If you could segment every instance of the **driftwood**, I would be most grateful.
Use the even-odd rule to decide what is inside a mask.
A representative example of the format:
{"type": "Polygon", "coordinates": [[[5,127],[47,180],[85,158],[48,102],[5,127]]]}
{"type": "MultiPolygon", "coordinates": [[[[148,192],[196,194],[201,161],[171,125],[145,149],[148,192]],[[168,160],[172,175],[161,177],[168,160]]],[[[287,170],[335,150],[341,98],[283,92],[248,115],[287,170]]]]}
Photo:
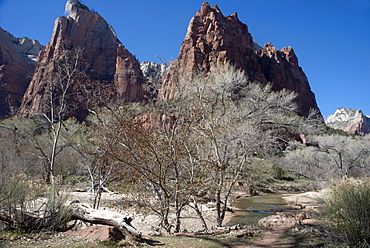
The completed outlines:
{"type": "Polygon", "coordinates": [[[120,231],[125,237],[127,240],[127,237],[141,238],[141,232],[134,228],[131,224],[132,218],[121,214],[116,212],[105,210],[98,210],[90,208],[87,204],[76,202],[72,202],[70,206],[72,210],[72,218],[75,219],[80,220],[94,224],[99,224],[113,226],[119,229],[120,231]]]}

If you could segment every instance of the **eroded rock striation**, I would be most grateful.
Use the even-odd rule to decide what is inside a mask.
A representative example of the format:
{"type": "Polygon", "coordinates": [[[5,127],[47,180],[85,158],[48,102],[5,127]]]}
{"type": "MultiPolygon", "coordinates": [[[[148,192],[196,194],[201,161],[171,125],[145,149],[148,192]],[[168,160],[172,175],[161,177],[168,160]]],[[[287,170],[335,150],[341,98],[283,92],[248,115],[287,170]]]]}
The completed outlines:
{"type": "Polygon", "coordinates": [[[44,48],[38,41],[27,38],[16,38],[6,31],[0,28],[0,119],[10,117],[16,114],[21,103],[24,94],[31,80],[36,64],[37,57],[40,50],[44,48]]]}
{"type": "Polygon", "coordinates": [[[176,93],[176,89],[175,84],[190,77],[194,74],[200,72],[206,74],[215,68],[224,66],[226,63],[232,64],[245,71],[249,81],[263,83],[272,82],[276,91],[285,88],[298,92],[298,96],[297,102],[299,106],[298,113],[304,116],[308,116],[310,109],[319,110],[313,92],[311,91],[309,83],[303,71],[298,64],[298,60],[292,48],[288,47],[278,50],[269,43],[262,48],[254,42],[246,24],[242,23],[238,18],[237,12],[229,16],[224,16],[221,11],[217,6],[211,7],[208,2],[204,2],[201,8],[190,21],[186,36],[181,46],[178,58],[174,61],[163,79],[163,88],[161,94],[164,99],[171,99],[175,97],[176,93]]]}
{"type": "MultiPolygon", "coordinates": [[[[84,49],[84,61],[88,66],[86,73],[91,82],[100,82],[107,86],[111,94],[109,98],[104,100],[107,102],[136,102],[145,100],[145,93],[143,86],[145,79],[140,69],[140,65],[136,58],[124,47],[118,39],[112,27],[98,14],[89,10],[88,7],[82,4],[78,1],[68,1],[67,6],[70,12],[67,17],[62,16],[56,19],[51,40],[45,49],[40,54],[36,70],[30,85],[25,94],[20,111],[23,116],[36,115],[45,112],[45,103],[48,97],[47,87],[48,85],[47,75],[54,69],[54,62],[60,57],[63,52],[62,47],[66,47],[70,50],[80,48],[84,49]]],[[[75,105],[79,105],[78,98],[77,101],[75,105]]]]}
{"type": "Polygon", "coordinates": [[[353,134],[362,136],[370,133],[370,115],[364,115],[361,110],[348,109],[342,108],[338,108],[333,115],[329,115],[325,122],[329,126],[336,129],[340,129],[353,134]]]}

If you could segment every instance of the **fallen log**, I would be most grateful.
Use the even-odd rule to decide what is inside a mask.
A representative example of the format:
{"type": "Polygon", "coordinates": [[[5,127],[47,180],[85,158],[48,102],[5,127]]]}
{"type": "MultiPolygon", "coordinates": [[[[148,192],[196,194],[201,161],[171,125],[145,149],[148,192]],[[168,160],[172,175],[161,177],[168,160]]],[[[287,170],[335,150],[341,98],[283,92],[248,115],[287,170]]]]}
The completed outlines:
{"type": "Polygon", "coordinates": [[[95,224],[99,224],[113,226],[119,229],[121,233],[125,236],[125,239],[132,237],[137,239],[141,239],[141,232],[139,231],[131,225],[132,217],[126,216],[116,212],[105,210],[98,210],[90,208],[87,204],[84,204],[77,201],[73,201],[70,206],[72,210],[72,218],[76,220],[81,220],[90,223],[95,224]]]}

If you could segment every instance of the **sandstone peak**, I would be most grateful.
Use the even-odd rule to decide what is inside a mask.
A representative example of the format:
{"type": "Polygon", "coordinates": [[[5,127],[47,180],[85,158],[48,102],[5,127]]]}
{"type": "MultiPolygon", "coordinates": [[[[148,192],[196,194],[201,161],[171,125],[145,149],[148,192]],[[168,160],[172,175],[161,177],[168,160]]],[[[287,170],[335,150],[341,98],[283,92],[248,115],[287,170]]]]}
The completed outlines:
{"type": "Polygon", "coordinates": [[[90,10],[89,9],[86,5],[82,4],[79,0],[69,0],[66,2],[65,11],[67,13],[69,13],[78,9],[79,8],[86,10],[90,10]]]}
{"type": "Polygon", "coordinates": [[[328,117],[325,121],[326,124],[331,127],[336,129],[340,129],[352,134],[361,135],[370,134],[370,120],[369,116],[363,114],[362,110],[349,109],[343,108],[338,108],[334,114],[328,116],[328,117]]]}
{"type": "Polygon", "coordinates": [[[162,93],[164,99],[172,99],[176,95],[174,84],[190,76],[200,72],[206,74],[217,67],[221,67],[229,63],[235,65],[244,70],[251,81],[257,81],[266,83],[266,80],[261,72],[260,66],[258,62],[258,58],[255,53],[255,44],[251,36],[248,31],[248,27],[237,19],[237,15],[229,16],[224,16],[217,6],[210,7],[209,3],[204,2],[200,11],[191,19],[186,36],[181,46],[179,57],[172,63],[168,71],[164,76],[163,85],[164,87],[162,93]]]}
{"type": "Polygon", "coordinates": [[[259,62],[263,74],[268,82],[272,82],[274,90],[279,90],[283,88],[292,90],[298,93],[297,103],[299,107],[298,114],[306,116],[313,110],[319,110],[316,101],[314,93],[311,90],[307,77],[298,63],[298,59],[294,51],[290,46],[282,48],[282,50],[276,49],[271,42],[266,44],[262,49],[256,52],[256,54],[259,58],[259,62]]]}
{"type": "Polygon", "coordinates": [[[214,11],[215,11],[221,14],[222,16],[222,13],[220,9],[217,5],[214,5],[212,8],[209,3],[205,1],[206,2],[203,2],[201,9],[197,14],[200,16],[204,16],[208,15],[209,12],[214,11]]]}
{"type": "Polygon", "coordinates": [[[285,60],[293,66],[295,67],[299,67],[298,63],[298,59],[292,47],[288,46],[289,47],[284,47],[280,50],[279,50],[274,46],[273,46],[272,42],[268,42],[270,43],[265,44],[263,48],[258,51],[257,50],[257,55],[261,57],[265,55],[273,59],[279,63],[283,60],[285,60]]]}
{"type": "Polygon", "coordinates": [[[211,71],[216,68],[231,64],[245,71],[248,80],[252,82],[258,82],[264,84],[268,82],[273,83],[274,90],[279,90],[285,88],[298,92],[298,97],[297,102],[299,107],[298,111],[299,115],[308,116],[311,109],[318,110],[317,104],[313,93],[310,88],[308,80],[303,71],[298,64],[298,59],[294,51],[291,47],[286,47],[281,50],[276,49],[271,43],[266,44],[263,48],[253,41],[252,35],[248,32],[248,26],[240,21],[236,13],[229,16],[224,16],[218,6],[211,7],[208,2],[204,2],[201,8],[190,21],[186,36],[181,46],[178,58],[172,63],[168,71],[163,78],[163,88],[160,94],[163,99],[172,99],[176,97],[175,85],[180,82],[191,77],[196,74],[202,73],[206,76],[211,71]]]}
{"type": "Polygon", "coordinates": [[[33,66],[37,65],[36,64],[38,55],[41,50],[45,48],[43,45],[41,45],[39,41],[30,39],[26,37],[18,38],[15,37],[8,32],[4,30],[0,27],[0,32],[1,40],[3,44],[9,47],[12,47],[13,50],[22,56],[27,63],[33,66]]]}
{"type": "MultiPolygon", "coordinates": [[[[82,4],[77,0],[69,0],[66,5],[66,9],[69,13],[68,17],[62,16],[56,19],[51,40],[45,49],[40,54],[36,70],[30,85],[26,93],[20,110],[22,115],[37,115],[46,111],[43,103],[46,102],[48,95],[46,91],[48,82],[45,78],[53,69],[53,63],[60,57],[64,50],[60,47],[65,47],[69,50],[80,48],[84,48],[84,60],[89,65],[86,73],[91,81],[97,82],[103,84],[108,87],[112,97],[105,100],[108,102],[132,102],[143,101],[145,98],[145,92],[143,86],[145,79],[140,69],[140,65],[136,58],[124,47],[118,39],[112,27],[98,14],[89,10],[87,6],[82,4]]],[[[77,108],[81,108],[82,102],[75,98],[77,108]]],[[[83,118],[82,112],[79,116],[83,118]]]]}

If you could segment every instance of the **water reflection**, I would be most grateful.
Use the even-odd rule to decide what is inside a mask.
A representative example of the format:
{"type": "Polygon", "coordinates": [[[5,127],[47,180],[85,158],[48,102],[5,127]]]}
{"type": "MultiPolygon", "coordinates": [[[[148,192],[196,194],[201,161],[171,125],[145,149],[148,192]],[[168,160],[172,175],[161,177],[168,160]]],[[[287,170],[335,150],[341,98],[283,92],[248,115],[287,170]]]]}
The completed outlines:
{"type": "Polygon", "coordinates": [[[240,223],[249,225],[253,225],[257,224],[258,220],[267,216],[275,214],[277,212],[284,212],[288,211],[290,212],[294,210],[287,205],[286,201],[282,199],[283,195],[279,194],[273,194],[275,195],[270,195],[247,197],[243,197],[236,200],[233,205],[241,210],[236,210],[231,220],[226,225],[234,225],[240,223]]]}

